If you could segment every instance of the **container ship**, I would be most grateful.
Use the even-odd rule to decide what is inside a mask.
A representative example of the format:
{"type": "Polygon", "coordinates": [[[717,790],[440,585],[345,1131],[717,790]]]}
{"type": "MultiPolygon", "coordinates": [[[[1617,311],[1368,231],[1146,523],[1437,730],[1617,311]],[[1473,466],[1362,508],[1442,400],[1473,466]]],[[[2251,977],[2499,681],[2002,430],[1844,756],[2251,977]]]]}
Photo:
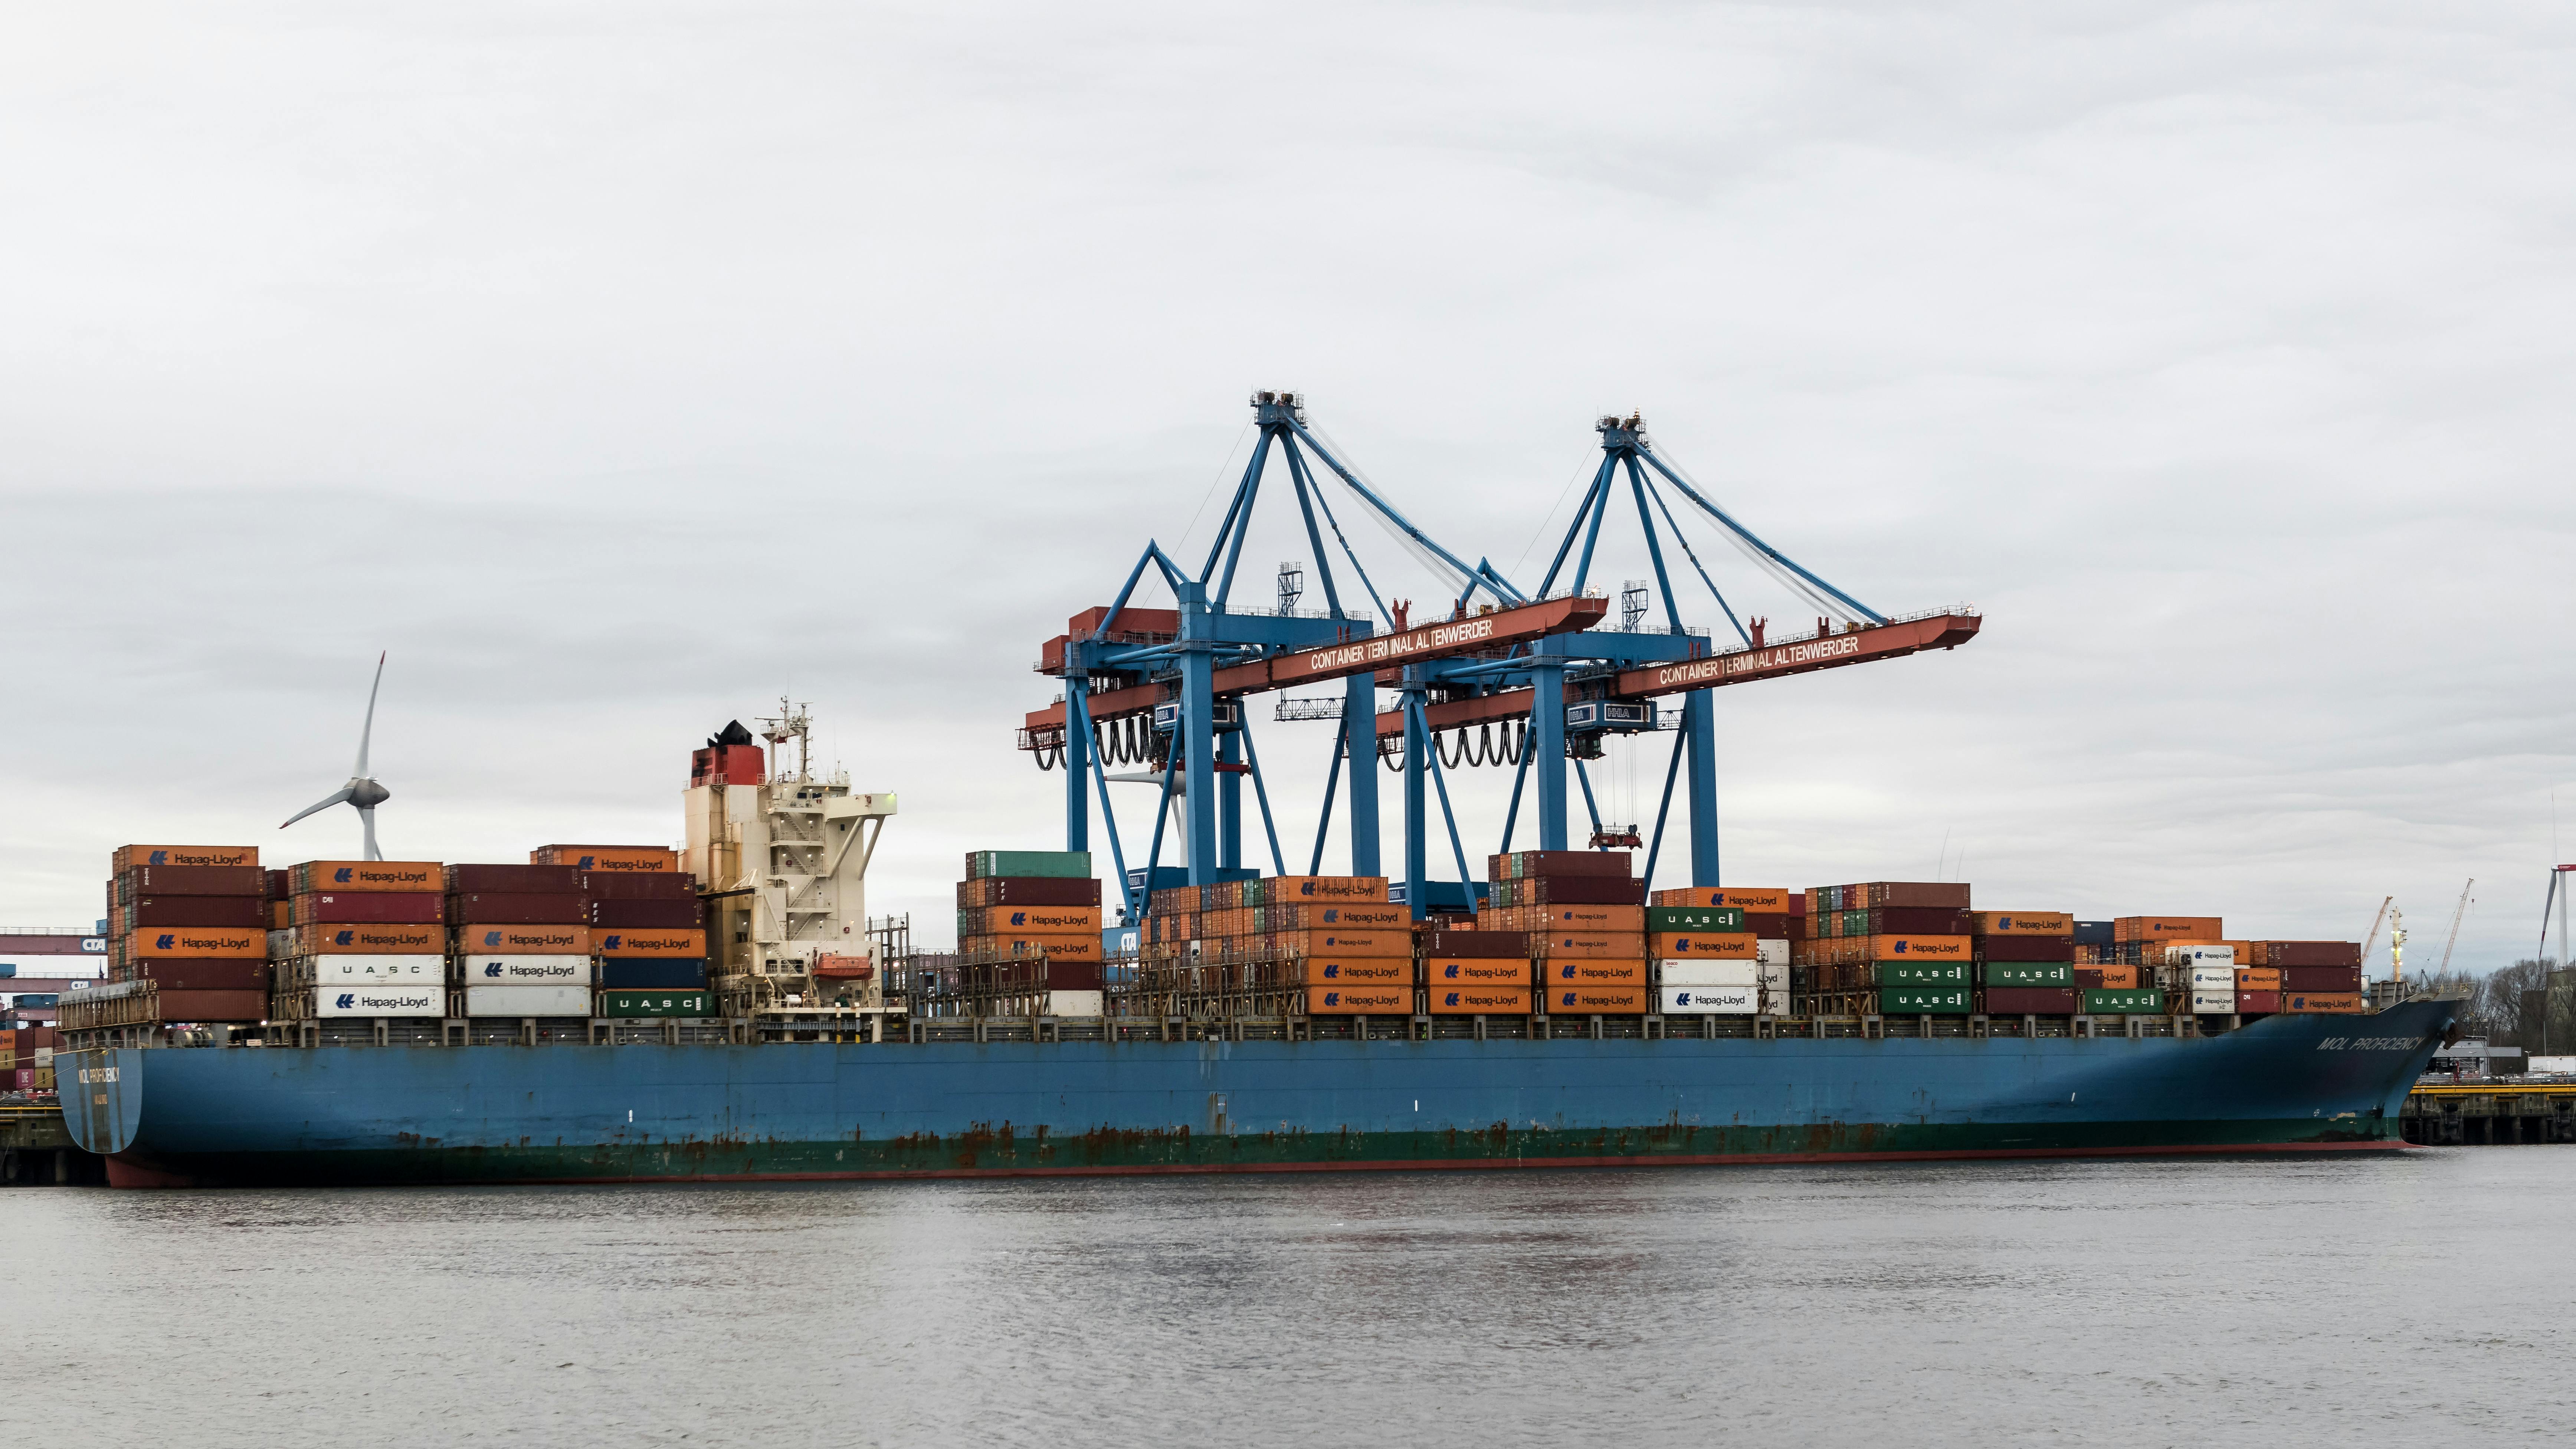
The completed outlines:
{"type": "Polygon", "coordinates": [[[1321,1171],[2398,1150],[2403,1097],[2453,1028],[2453,1002],[2422,998],[2367,1012],[2352,943],[2229,939],[2217,918],[1978,910],[1961,883],[1869,882],[1796,890],[1705,886],[1649,892],[1623,849],[1493,855],[1473,911],[1415,910],[1385,877],[1271,875],[1155,886],[1133,923],[1103,922],[1100,881],[1083,851],[977,851],[957,887],[957,952],[911,950],[908,924],[865,917],[865,870],[897,802],[808,769],[792,712],[771,735],[800,745],[798,763],[775,774],[738,725],[692,753],[685,847],[543,845],[523,864],[319,860],[270,871],[251,848],[128,846],[111,862],[110,981],[65,995],[56,1073],[69,1130],[120,1186],[769,1180],[990,1175],[1321,1171]]]}

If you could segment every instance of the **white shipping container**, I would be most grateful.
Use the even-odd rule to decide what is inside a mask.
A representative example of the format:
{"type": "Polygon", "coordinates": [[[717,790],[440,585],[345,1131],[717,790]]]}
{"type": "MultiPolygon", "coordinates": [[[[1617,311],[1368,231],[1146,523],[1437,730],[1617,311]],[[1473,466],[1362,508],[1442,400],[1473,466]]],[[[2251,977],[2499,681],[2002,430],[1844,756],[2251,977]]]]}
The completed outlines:
{"type": "Polygon", "coordinates": [[[2191,1013],[2196,1014],[2236,1014],[2236,997],[2231,985],[2229,989],[2216,991],[2195,989],[2191,993],[2191,1013]]]}
{"type": "Polygon", "coordinates": [[[2229,965],[2199,965],[2188,968],[2187,988],[2196,993],[2232,993],[2236,988],[2236,968],[2229,965]]]}
{"type": "Polygon", "coordinates": [[[1763,1014],[1787,1015],[1791,999],[1791,966],[1785,961],[1775,965],[1768,962],[1761,963],[1763,1014]]]}
{"type": "Polygon", "coordinates": [[[468,954],[462,958],[462,980],[467,987],[528,986],[590,986],[596,983],[592,958],[586,955],[490,955],[468,954]]]}
{"type": "Polygon", "coordinates": [[[1761,983],[1761,964],[1757,960],[1666,960],[1660,963],[1660,983],[1667,987],[1758,987],[1761,983]]]}
{"type": "Polygon", "coordinates": [[[309,957],[317,985],[362,983],[446,984],[446,962],[442,955],[410,954],[335,954],[309,957]]]}
{"type": "Polygon", "coordinates": [[[587,1017],[593,1015],[593,995],[589,985],[468,984],[463,991],[466,1017],[587,1017]]]}
{"type": "Polygon", "coordinates": [[[2168,958],[2177,964],[2193,966],[2232,966],[2236,964],[2235,949],[2231,947],[2203,945],[2173,948],[2168,958]]]}
{"type": "Polygon", "coordinates": [[[1790,964],[1790,942],[1786,940],[1762,939],[1757,941],[1757,961],[1764,966],[1779,966],[1785,970],[1790,964]]]}
{"type": "Polygon", "coordinates": [[[368,983],[345,983],[314,988],[316,1018],[445,1017],[447,994],[443,983],[424,985],[368,983]]]}
{"type": "Polygon", "coordinates": [[[1760,989],[1751,986],[1681,987],[1667,986],[1661,989],[1661,1011],[1668,1015],[1701,1014],[1756,1014],[1760,989]]]}
{"type": "Polygon", "coordinates": [[[1104,1016],[1104,992],[1094,990],[1057,990],[1049,993],[1047,1014],[1058,1017],[1095,1018],[1104,1016]]]}

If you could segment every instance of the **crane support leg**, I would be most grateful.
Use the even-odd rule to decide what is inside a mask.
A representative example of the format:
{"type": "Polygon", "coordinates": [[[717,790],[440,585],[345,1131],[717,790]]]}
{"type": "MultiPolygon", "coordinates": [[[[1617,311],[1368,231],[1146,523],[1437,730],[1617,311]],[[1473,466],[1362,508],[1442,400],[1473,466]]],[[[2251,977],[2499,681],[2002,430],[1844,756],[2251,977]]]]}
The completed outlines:
{"type": "MultiPolygon", "coordinates": [[[[1226,869],[1240,868],[1242,861],[1242,774],[1229,770],[1216,776],[1219,866],[1226,869]]],[[[1216,758],[1225,765],[1242,764],[1242,734],[1238,730],[1225,733],[1217,738],[1216,758]]]]}
{"type": "Polygon", "coordinates": [[[1689,813],[1691,825],[1691,881],[1694,886],[1715,887],[1721,885],[1719,835],[1715,787],[1715,759],[1712,690],[1698,690],[1684,697],[1683,726],[1689,757],[1689,813]]]}
{"type": "Polygon", "coordinates": [[[1419,708],[1422,687],[1413,677],[1419,670],[1408,668],[1404,686],[1406,726],[1403,765],[1403,798],[1404,866],[1408,902],[1413,920],[1426,917],[1427,871],[1427,809],[1425,756],[1432,745],[1419,708]]]}
{"type": "Polygon", "coordinates": [[[1527,748],[1537,755],[1532,768],[1537,777],[1538,849],[1560,851],[1567,849],[1567,792],[1562,664],[1541,660],[1532,665],[1534,699],[1531,736],[1527,748]]]}
{"type": "Polygon", "coordinates": [[[1350,873],[1357,876],[1382,876],[1378,780],[1381,770],[1376,747],[1375,685],[1372,675],[1356,674],[1345,679],[1344,732],[1348,744],[1346,756],[1351,864],[1350,873]]]}
{"type": "Polygon", "coordinates": [[[1077,675],[1066,680],[1067,699],[1072,703],[1067,713],[1062,758],[1065,788],[1065,849],[1076,853],[1089,850],[1089,803],[1091,748],[1089,727],[1078,697],[1087,681],[1077,675]]]}
{"type": "Polygon", "coordinates": [[[1213,885],[1218,858],[1213,675],[1213,657],[1202,635],[1208,617],[1202,588],[1186,581],[1180,586],[1182,642],[1197,644],[1182,654],[1182,695],[1175,746],[1181,753],[1186,782],[1184,791],[1185,847],[1189,883],[1194,886],[1213,885]]]}

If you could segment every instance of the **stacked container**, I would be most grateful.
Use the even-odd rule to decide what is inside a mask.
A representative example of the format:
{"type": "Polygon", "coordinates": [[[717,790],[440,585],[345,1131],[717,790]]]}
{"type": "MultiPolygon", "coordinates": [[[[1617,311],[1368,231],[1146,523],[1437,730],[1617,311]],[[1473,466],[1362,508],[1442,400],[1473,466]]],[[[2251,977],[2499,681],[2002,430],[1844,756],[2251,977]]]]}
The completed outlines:
{"type": "Polygon", "coordinates": [[[960,958],[971,989],[986,994],[1044,998],[1048,1016],[1098,1016],[1104,1009],[1104,944],[1100,921],[1100,887],[1088,852],[986,850],[969,852],[956,893],[960,958]]]}
{"type": "Polygon", "coordinates": [[[269,1013],[268,884],[255,847],[129,846],[114,851],[107,889],[108,981],[131,986],[128,995],[151,997],[152,1005],[129,1007],[121,1025],[149,1021],[242,1023],[259,1021],[269,1013]]]}
{"type": "MultiPolygon", "coordinates": [[[[663,1017],[704,1018],[719,1014],[709,979],[709,953],[704,909],[693,878],[679,869],[675,852],[667,870],[622,866],[613,871],[587,870],[579,878],[598,977],[597,1014],[605,1018],[663,1017]]],[[[627,847],[630,859],[639,848],[627,847]]]]}
{"type": "Polygon", "coordinates": [[[592,1015],[596,969],[591,951],[590,912],[579,869],[574,865],[457,863],[445,867],[446,918],[453,924],[450,977],[461,1016],[489,1018],[586,1018],[592,1015]]]}
{"type": "Polygon", "coordinates": [[[1969,908],[1970,888],[1966,883],[1870,882],[1815,888],[1808,892],[1810,996],[1820,1011],[1876,1015],[1967,1014],[1973,1005],[1973,945],[1969,908]]]}
{"type": "Polygon", "coordinates": [[[2076,983],[2076,924],[2068,912],[1988,911],[1971,913],[1971,940],[1977,975],[1978,1010],[1985,1015],[2072,1015],[2084,1009],[2076,983]]]}
{"type": "MultiPolygon", "coordinates": [[[[1632,855],[1625,851],[1532,851],[1489,856],[1489,904],[1476,917],[1481,931],[1523,936],[1540,984],[1539,1012],[1552,1015],[1644,1015],[1651,1009],[1654,992],[1644,883],[1632,878],[1632,855]]],[[[1436,955],[1427,974],[1433,1012],[1443,1011],[1442,976],[1436,955]]]]}
{"type": "Polygon", "coordinates": [[[443,1018],[448,1014],[444,868],[434,861],[310,861],[289,868],[287,927],[270,948],[276,968],[271,1015],[283,1022],[339,1018],[443,1018]]]}
{"type": "Polygon", "coordinates": [[[1534,963],[1530,933],[1519,931],[1430,930],[1423,933],[1425,995],[1428,1012],[1434,1015],[1529,1015],[1544,1008],[1544,998],[1533,998],[1534,963]]]}
{"type": "Polygon", "coordinates": [[[2362,966],[2359,943],[2323,941],[2266,941],[2247,943],[2256,967],[2278,972],[2282,1011],[2297,1013],[2351,1014],[2366,1011],[2362,982],[2362,966]]]}
{"type": "MultiPolygon", "coordinates": [[[[1276,984],[1298,998],[1308,1015],[1410,1015],[1415,1003],[1414,935],[1409,909],[1391,903],[1387,878],[1347,876],[1282,876],[1239,883],[1241,934],[1235,955],[1256,967],[1265,963],[1276,984]]],[[[1255,970],[1255,989],[1264,984],[1255,970]]]]}
{"type": "Polygon", "coordinates": [[[1746,911],[1736,906],[1652,905],[1645,908],[1651,951],[1656,961],[1659,1010],[1666,1014],[1750,1015],[1762,1011],[1765,999],[1763,943],[1754,933],[1746,911]]]}

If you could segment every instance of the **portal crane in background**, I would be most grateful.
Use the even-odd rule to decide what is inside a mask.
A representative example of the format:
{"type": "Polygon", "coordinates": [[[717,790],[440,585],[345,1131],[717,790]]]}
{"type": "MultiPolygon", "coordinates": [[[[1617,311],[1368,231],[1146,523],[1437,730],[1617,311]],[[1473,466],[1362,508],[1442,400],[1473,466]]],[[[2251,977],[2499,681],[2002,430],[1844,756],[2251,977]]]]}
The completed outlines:
{"type": "Polygon", "coordinates": [[[2437,977],[2446,972],[2454,950],[2467,907],[2471,902],[2471,891],[2474,886],[2474,878],[2469,878],[2463,889],[2450,926],[2441,960],[2435,973],[2437,977]]]}
{"type": "Polygon", "coordinates": [[[1259,436],[1202,567],[1193,575],[1149,541],[1111,604],[1081,612],[1041,648],[1038,671],[1064,680],[1064,699],[1024,717],[1018,747],[1065,773],[1066,849],[1089,850],[1095,799],[1134,921],[1157,885],[1242,878],[1242,782],[1251,781],[1273,870],[1288,874],[1245,703],[1252,696],[1302,685],[1339,683],[1341,700],[1285,700],[1276,718],[1337,719],[1336,742],[1307,873],[1320,872],[1338,792],[1344,792],[1351,874],[1381,875],[1376,760],[1401,777],[1404,897],[1418,918],[1435,908],[1472,909],[1480,892],[1452,810],[1446,771],[1464,763],[1516,767],[1500,848],[1508,852],[1531,780],[1538,848],[1568,849],[1569,763],[1598,840],[1605,835],[1585,761],[1600,758],[1606,736],[1662,729],[1661,701],[1679,696],[1679,721],[1645,869],[1652,879],[1676,785],[1686,772],[1692,882],[1719,884],[1712,691],[1723,686],[1893,658],[1973,640],[1982,618],[1965,606],[1894,618],[1872,610],[1754,535],[1655,450],[1638,415],[1597,420],[1602,458],[1543,579],[1526,593],[1484,558],[1471,566],[1412,522],[1314,435],[1298,394],[1263,390],[1251,398],[1259,436]],[[1326,608],[1299,612],[1306,573],[1283,564],[1276,607],[1236,608],[1230,595],[1275,448],[1294,501],[1326,608]],[[1751,562],[1818,610],[1814,632],[1770,640],[1766,620],[1739,617],[1680,528],[1669,489],[1751,562]],[[1421,625],[1373,582],[1338,519],[1317,462],[1415,557],[1451,583],[1444,616],[1421,625]],[[1601,628],[1610,608],[1590,573],[1614,499],[1633,503],[1654,575],[1650,604],[1629,584],[1619,627],[1601,628]],[[1130,871],[1106,787],[1113,778],[1159,785],[1156,821],[1142,869],[1130,871]],[[1686,624],[1666,550],[1668,540],[1709,592],[1735,640],[1713,647],[1707,628],[1686,624]],[[1436,796],[1457,883],[1431,879],[1432,798],[1436,796]],[[1163,835],[1175,801],[1181,806],[1184,865],[1164,876],[1163,835]],[[1130,605],[1149,568],[1173,594],[1172,609],[1130,605]],[[1148,774],[1109,776],[1106,764],[1145,764],[1148,774]],[[1396,693],[1396,709],[1376,709],[1379,688],[1396,693]]]}

